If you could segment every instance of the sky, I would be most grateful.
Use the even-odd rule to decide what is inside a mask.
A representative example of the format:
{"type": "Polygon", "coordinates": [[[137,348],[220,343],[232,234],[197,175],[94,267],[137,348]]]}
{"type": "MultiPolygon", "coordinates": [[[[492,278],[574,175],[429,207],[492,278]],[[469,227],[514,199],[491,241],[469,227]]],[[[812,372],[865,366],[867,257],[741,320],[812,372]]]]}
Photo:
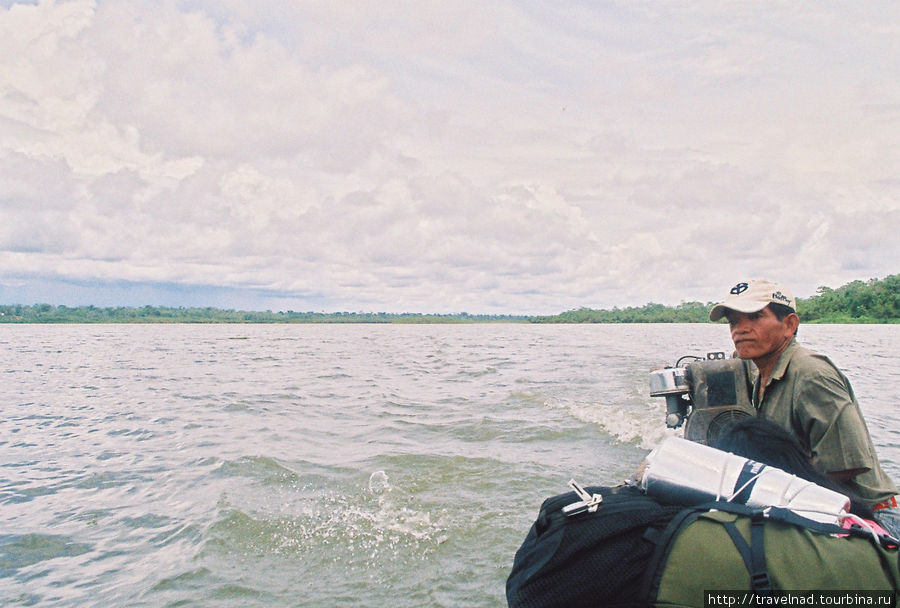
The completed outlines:
{"type": "Polygon", "coordinates": [[[503,314],[553,314],[580,307],[603,308],[720,300],[736,282],[762,277],[784,283],[800,298],[814,295],[817,288],[900,273],[900,8],[894,0],[864,2],[602,1],[452,1],[88,0],[21,2],[0,1],[0,304],[215,306],[228,309],[503,314]]]}

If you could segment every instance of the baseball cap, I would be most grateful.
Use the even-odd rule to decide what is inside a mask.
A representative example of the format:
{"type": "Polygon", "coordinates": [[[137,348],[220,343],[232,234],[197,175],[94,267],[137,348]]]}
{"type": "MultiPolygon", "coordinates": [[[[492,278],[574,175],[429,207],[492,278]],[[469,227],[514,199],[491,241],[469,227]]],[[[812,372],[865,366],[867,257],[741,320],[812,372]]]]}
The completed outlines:
{"type": "Polygon", "coordinates": [[[711,309],[709,315],[710,321],[717,321],[726,315],[728,310],[732,310],[745,313],[758,312],[771,303],[784,305],[796,312],[796,303],[792,294],[782,285],[766,280],[753,280],[738,283],[731,288],[729,294],[722,303],[718,304],[711,309]]]}

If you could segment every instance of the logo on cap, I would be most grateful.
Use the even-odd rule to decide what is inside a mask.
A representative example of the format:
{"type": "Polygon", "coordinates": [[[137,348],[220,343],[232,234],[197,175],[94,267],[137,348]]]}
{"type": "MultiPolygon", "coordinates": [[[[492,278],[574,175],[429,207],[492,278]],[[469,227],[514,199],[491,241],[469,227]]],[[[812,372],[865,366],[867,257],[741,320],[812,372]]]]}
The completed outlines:
{"type": "Polygon", "coordinates": [[[733,295],[739,295],[748,289],[748,283],[744,282],[735,285],[729,292],[733,295]]]}
{"type": "Polygon", "coordinates": [[[781,291],[776,291],[776,292],[772,294],[772,299],[775,300],[779,300],[784,302],[788,304],[790,304],[791,301],[789,297],[785,296],[781,291]]]}

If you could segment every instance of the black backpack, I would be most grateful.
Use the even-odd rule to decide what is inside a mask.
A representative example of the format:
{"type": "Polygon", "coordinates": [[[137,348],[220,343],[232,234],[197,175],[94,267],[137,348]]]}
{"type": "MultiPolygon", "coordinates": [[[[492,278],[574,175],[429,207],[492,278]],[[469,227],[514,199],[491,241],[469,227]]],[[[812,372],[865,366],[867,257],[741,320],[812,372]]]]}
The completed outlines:
{"type": "Polygon", "coordinates": [[[663,506],[633,487],[587,487],[588,493],[600,493],[603,502],[595,513],[587,512],[569,516],[563,513],[563,508],[581,500],[574,491],[544,500],[537,518],[515,556],[513,567],[506,584],[507,601],[510,607],[525,608],[620,606],[639,605],[642,601],[641,582],[656,544],[647,539],[661,533],[672,519],[683,510],[684,506],[663,506]]]}

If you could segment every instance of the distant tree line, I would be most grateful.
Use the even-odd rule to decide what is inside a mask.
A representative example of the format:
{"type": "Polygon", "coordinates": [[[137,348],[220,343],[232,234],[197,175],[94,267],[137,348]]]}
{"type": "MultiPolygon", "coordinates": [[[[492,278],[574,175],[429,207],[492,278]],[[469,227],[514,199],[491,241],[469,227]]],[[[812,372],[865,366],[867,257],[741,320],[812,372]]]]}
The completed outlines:
{"type": "Polygon", "coordinates": [[[30,305],[0,305],[0,323],[321,323],[472,323],[495,322],[524,322],[528,318],[524,316],[500,315],[441,314],[337,312],[333,313],[283,311],[273,312],[226,310],[210,307],[194,308],[149,306],[100,308],[93,306],[68,307],[45,304],[30,305]]]}
{"type": "Polygon", "coordinates": [[[798,313],[802,320],[808,322],[851,323],[883,323],[900,321],[900,275],[890,275],[881,280],[854,281],[836,289],[821,286],[817,290],[817,295],[805,300],[798,300],[798,313]]]}
{"type": "MultiPolygon", "coordinates": [[[[797,300],[798,314],[803,322],[824,323],[900,323],[900,275],[890,275],[881,280],[854,281],[839,288],[819,287],[815,296],[797,300]]],[[[685,302],[673,307],[652,303],[638,307],[618,308],[597,310],[588,308],[580,308],[552,316],[532,317],[531,321],[537,323],[699,323],[708,322],[708,312],[715,303],[685,302]]]]}
{"type": "Polygon", "coordinates": [[[653,303],[637,307],[602,309],[581,308],[565,312],[558,315],[533,317],[529,320],[535,323],[697,323],[708,322],[708,314],[712,304],[705,304],[698,302],[686,302],[674,307],[653,303]]]}
{"type": "MultiPolygon", "coordinates": [[[[46,304],[24,305],[0,305],[0,323],[407,323],[562,323],[708,323],[708,311],[714,304],[693,301],[673,306],[652,303],[637,307],[602,309],[581,308],[550,316],[482,315],[464,313],[444,314],[339,312],[333,313],[283,311],[271,312],[225,310],[211,307],[195,308],[153,306],[100,308],[93,306],[68,307],[46,304]]],[[[798,314],[803,322],[824,323],[900,323],[900,275],[891,275],[881,280],[854,281],[836,289],[819,287],[815,295],[807,299],[798,299],[798,314]]]]}

